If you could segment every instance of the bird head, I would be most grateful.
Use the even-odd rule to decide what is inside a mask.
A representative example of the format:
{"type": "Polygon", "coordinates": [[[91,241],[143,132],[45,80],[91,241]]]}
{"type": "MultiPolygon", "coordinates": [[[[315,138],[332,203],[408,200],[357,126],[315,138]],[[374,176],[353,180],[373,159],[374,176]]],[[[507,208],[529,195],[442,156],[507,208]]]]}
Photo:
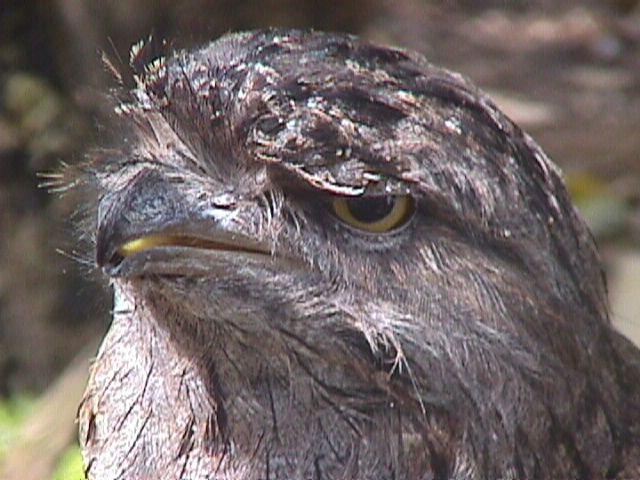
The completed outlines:
{"type": "Polygon", "coordinates": [[[271,30],[226,36],[199,49],[155,56],[144,43],[131,50],[136,86],[116,109],[125,128],[123,146],[95,156],[89,181],[98,194],[95,222],[97,264],[112,281],[115,292],[114,321],[98,356],[80,415],[84,454],[93,478],[132,477],[204,477],[217,470],[235,478],[257,478],[270,468],[294,479],[315,473],[328,478],[408,477],[483,478],[509,473],[531,478],[537,472],[607,472],[615,462],[616,420],[621,395],[614,371],[604,283],[594,242],[570,202],[559,171],[538,146],[463,76],[435,67],[415,53],[370,44],[351,36],[295,31],[271,30]],[[563,431],[558,447],[549,442],[563,431]]]}

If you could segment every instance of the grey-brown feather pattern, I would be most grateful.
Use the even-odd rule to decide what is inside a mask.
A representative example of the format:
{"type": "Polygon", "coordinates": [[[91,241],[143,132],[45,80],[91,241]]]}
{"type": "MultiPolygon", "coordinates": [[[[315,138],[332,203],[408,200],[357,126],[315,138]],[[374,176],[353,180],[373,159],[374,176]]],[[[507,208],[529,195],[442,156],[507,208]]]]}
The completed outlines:
{"type": "Polygon", "coordinates": [[[154,58],[145,47],[132,53],[138,86],[119,108],[120,117],[134,129],[120,155],[97,158],[87,182],[98,190],[97,259],[113,280],[116,297],[115,319],[100,351],[80,413],[81,440],[90,478],[344,479],[627,478],[640,474],[640,353],[610,328],[604,281],[592,238],[570,203],[558,171],[533,140],[504,116],[483,93],[459,75],[434,67],[417,54],[372,45],[349,36],[274,30],[230,35],[198,50],[154,58]],[[339,223],[329,210],[333,196],[411,194],[417,210],[407,226],[389,234],[364,234],[339,223]],[[125,240],[160,231],[187,233],[209,229],[269,249],[270,259],[185,248],[154,249],[121,261],[113,250],[125,240]]]}

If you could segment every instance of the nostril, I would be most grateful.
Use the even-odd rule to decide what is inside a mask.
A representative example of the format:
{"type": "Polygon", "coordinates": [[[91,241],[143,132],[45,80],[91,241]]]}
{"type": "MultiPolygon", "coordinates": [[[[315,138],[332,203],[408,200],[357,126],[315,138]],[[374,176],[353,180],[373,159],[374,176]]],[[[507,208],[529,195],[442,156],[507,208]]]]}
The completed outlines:
{"type": "Polygon", "coordinates": [[[217,195],[211,199],[211,203],[213,207],[225,209],[233,208],[236,204],[236,200],[235,196],[230,193],[224,193],[217,195]]]}

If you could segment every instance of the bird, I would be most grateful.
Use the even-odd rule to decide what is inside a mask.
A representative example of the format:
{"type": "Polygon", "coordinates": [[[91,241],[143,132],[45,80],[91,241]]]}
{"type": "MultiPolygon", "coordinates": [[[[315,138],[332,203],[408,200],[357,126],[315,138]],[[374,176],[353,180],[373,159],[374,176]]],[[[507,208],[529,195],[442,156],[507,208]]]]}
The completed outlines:
{"type": "Polygon", "coordinates": [[[108,279],[113,291],[112,321],[93,362],[88,386],[78,411],[79,439],[88,479],[373,479],[442,480],[519,479],[640,479],[640,350],[614,329],[609,318],[605,277],[594,240],[570,200],[560,170],[533,139],[506,116],[477,86],[460,74],[433,65],[418,53],[373,43],[348,34],[282,29],[230,33],[199,48],[173,51],[147,40],[131,49],[132,86],[119,93],[113,142],[90,155],[77,181],[91,193],[87,231],[93,239],[96,267],[108,279]]]}

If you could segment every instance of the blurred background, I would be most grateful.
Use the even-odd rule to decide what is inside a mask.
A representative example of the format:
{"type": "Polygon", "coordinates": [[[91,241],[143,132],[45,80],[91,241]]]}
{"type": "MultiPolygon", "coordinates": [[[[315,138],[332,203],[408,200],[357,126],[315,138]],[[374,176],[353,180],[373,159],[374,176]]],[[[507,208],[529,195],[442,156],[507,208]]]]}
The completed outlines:
{"type": "Polygon", "coordinates": [[[401,0],[322,1],[318,0],[190,0],[178,2],[167,0],[0,0],[0,479],[82,479],[74,422],[91,359],[109,322],[110,293],[103,279],[92,269],[92,253],[76,241],[87,233],[74,226],[74,214],[82,200],[75,191],[54,195],[39,187],[39,173],[56,171],[62,163],[81,162],[88,148],[101,144],[113,120],[108,93],[115,83],[100,61],[103,52],[118,66],[126,65],[130,46],[150,34],[168,41],[172,48],[186,48],[208,41],[228,31],[273,26],[299,27],[352,32],[377,42],[418,50],[434,63],[462,72],[490,93],[498,105],[535,138],[564,171],[574,200],[593,229],[601,250],[609,280],[613,316],[617,326],[640,344],[640,0],[477,0],[455,1],[401,0]]]}

